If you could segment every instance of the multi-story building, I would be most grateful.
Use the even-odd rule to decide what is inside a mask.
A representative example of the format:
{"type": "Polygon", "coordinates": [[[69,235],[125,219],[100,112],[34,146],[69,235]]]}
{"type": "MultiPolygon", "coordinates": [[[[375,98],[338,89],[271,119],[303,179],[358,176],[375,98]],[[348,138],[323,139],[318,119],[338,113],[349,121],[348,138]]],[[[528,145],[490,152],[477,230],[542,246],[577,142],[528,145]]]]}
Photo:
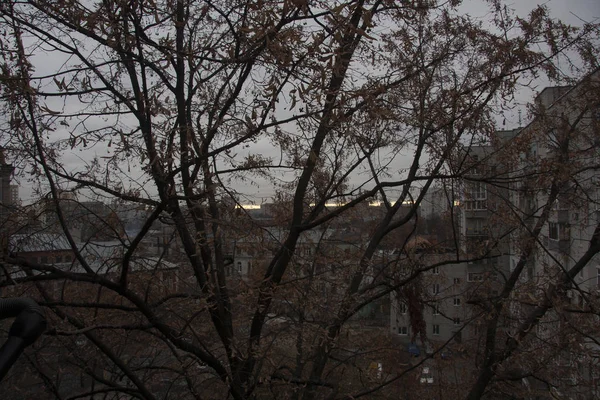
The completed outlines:
{"type": "Polygon", "coordinates": [[[8,250],[8,237],[14,229],[14,224],[12,220],[13,213],[12,210],[12,201],[10,187],[11,178],[14,171],[14,167],[6,162],[3,149],[0,147],[0,253],[5,254],[8,250]]]}
{"type": "Polygon", "coordinates": [[[427,269],[422,275],[417,284],[400,290],[392,294],[390,313],[390,329],[392,333],[404,338],[406,343],[420,341],[422,332],[432,342],[427,344],[430,349],[451,339],[460,342],[465,338],[464,325],[469,322],[470,314],[467,302],[468,285],[466,279],[467,263],[453,263],[443,267],[427,268],[432,265],[452,260],[456,257],[456,251],[451,248],[440,248],[435,246],[423,239],[416,238],[413,243],[401,257],[403,259],[402,264],[411,269],[427,269]],[[418,323],[422,326],[411,326],[418,323]],[[415,318],[423,320],[416,322],[415,318]]]}
{"type": "MultiPolygon", "coordinates": [[[[427,337],[431,342],[428,346],[444,343],[453,338],[458,342],[463,342],[476,338],[484,321],[476,319],[477,304],[498,294],[501,282],[498,278],[508,272],[510,248],[509,233],[512,227],[505,223],[505,203],[509,196],[509,187],[504,183],[509,175],[510,165],[504,153],[504,145],[516,135],[518,130],[496,132],[487,145],[475,145],[465,148],[458,156],[454,166],[461,171],[462,178],[447,182],[426,195],[422,204],[424,223],[432,225],[434,229],[428,237],[431,241],[424,244],[422,239],[418,251],[417,264],[424,268],[445,261],[455,260],[450,264],[424,271],[420,285],[425,288],[420,296],[425,303],[422,315],[427,337]],[[445,230],[449,231],[449,235],[440,234],[445,230]]],[[[392,296],[391,317],[391,332],[406,337],[407,342],[416,339],[411,328],[410,307],[404,293],[392,296]]],[[[415,259],[409,250],[406,257],[415,259]]]]}
{"type": "Polygon", "coordinates": [[[9,188],[10,194],[11,204],[16,205],[20,203],[19,192],[19,186],[17,185],[10,185],[9,188]]]}
{"type": "Polygon", "coordinates": [[[560,288],[552,300],[552,306],[539,321],[536,328],[525,345],[534,346],[541,340],[546,344],[548,370],[544,378],[558,389],[557,395],[572,398],[596,398],[600,392],[600,346],[598,346],[597,317],[600,304],[600,258],[597,254],[585,263],[581,263],[599,222],[600,191],[600,73],[598,70],[572,86],[547,87],[537,97],[533,106],[534,118],[522,131],[520,135],[525,146],[513,176],[524,175],[514,193],[513,202],[518,208],[524,221],[523,229],[513,234],[511,270],[517,265],[521,251],[521,233],[543,223],[535,251],[528,259],[520,281],[520,287],[512,301],[513,317],[517,324],[535,307],[546,301],[549,288],[560,288]],[[573,271],[567,285],[563,285],[566,271],[573,271]],[[575,274],[573,268],[581,264],[585,265],[575,274]],[[549,210],[547,220],[544,215],[545,210],[549,210]]]}

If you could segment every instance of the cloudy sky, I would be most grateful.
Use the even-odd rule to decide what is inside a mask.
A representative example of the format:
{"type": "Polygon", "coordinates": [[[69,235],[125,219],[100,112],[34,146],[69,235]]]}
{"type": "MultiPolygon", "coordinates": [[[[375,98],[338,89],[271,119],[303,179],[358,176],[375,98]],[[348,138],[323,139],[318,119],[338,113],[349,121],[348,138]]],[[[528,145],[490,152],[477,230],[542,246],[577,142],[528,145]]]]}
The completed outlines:
{"type": "MultiPolygon", "coordinates": [[[[544,2],[529,0],[521,0],[506,3],[509,8],[514,8],[519,15],[525,16],[538,6],[544,4],[549,8],[553,17],[560,19],[564,22],[576,26],[580,26],[585,22],[600,22],[600,0],[552,0],[544,2]]],[[[541,80],[534,83],[532,87],[522,90],[515,99],[514,111],[498,117],[498,129],[510,129],[517,128],[520,120],[522,125],[527,124],[526,105],[532,102],[537,93],[550,84],[546,80],[541,80]]],[[[263,181],[255,180],[253,185],[240,185],[239,190],[247,195],[248,199],[256,202],[267,201],[273,194],[269,184],[263,181]]],[[[466,0],[461,6],[461,11],[486,22],[489,7],[483,0],[466,0]]],[[[410,149],[406,149],[405,154],[395,160],[390,167],[396,170],[402,170],[409,167],[413,157],[410,149]]],[[[251,150],[267,154],[273,151],[268,142],[259,142],[251,150]]],[[[353,183],[362,183],[361,178],[355,175],[349,182],[353,183]]]]}
{"type": "MultiPolygon", "coordinates": [[[[545,2],[521,0],[507,3],[509,7],[514,7],[521,16],[528,13],[539,4],[545,4],[551,11],[553,16],[573,25],[580,25],[584,22],[598,22],[600,18],[600,0],[571,0],[567,1],[553,0],[545,2]]],[[[256,180],[253,184],[239,183],[238,190],[259,202],[272,196],[273,192],[272,188],[266,183],[256,180]]],[[[515,111],[511,114],[501,117],[506,119],[506,125],[498,128],[515,128],[518,124],[518,109],[524,110],[524,105],[531,101],[535,94],[535,90],[524,91],[517,99],[515,111]]],[[[51,53],[37,54],[36,73],[40,73],[44,70],[58,68],[64,59],[51,53]]],[[[461,7],[462,11],[485,21],[486,17],[486,5],[480,0],[470,0],[464,2],[461,7]]],[[[257,142],[251,149],[253,152],[262,153],[267,156],[272,155],[274,150],[270,143],[264,142],[257,142]]],[[[18,178],[20,185],[20,198],[28,203],[31,197],[31,190],[24,178],[18,178]]],[[[82,153],[64,154],[65,165],[80,165],[82,153]]],[[[401,169],[407,166],[411,159],[409,152],[393,166],[397,169],[401,169]],[[402,165],[404,161],[406,165],[402,165]]],[[[536,84],[539,91],[549,83],[541,81],[536,84]]],[[[524,112],[521,118],[526,118],[524,112]]]]}

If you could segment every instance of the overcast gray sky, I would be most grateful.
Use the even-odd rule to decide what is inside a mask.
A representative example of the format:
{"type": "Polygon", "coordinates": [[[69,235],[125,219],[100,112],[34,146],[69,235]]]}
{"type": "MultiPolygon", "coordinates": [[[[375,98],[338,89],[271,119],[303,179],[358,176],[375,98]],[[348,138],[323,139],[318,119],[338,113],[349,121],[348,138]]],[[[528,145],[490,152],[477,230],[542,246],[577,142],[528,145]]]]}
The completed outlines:
{"type": "MultiPolygon", "coordinates": [[[[579,26],[586,22],[598,22],[600,18],[600,0],[570,0],[565,1],[553,0],[544,2],[528,0],[520,0],[522,1],[506,2],[509,8],[514,8],[519,15],[523,16],[528,14],[539,5],[544,4],[550,9],[552,16],[572,25],[579,26]]],[[[527,121],[526,105],[532,102],[537,93],[550,84],[547,80],[541,80],[533,84],[532,88],[523,89],[515,99],[514,110],[503,115],[498,115],[498,129],[512,129],[519,126],[519,119],[524,125],[527,121]]],[[[247,194],[249,199],[253,199],[257,202],[265,201],[272,197],[273,192],[269,183],[256,179],[253,185],[240,184],[238,190],[247,194]]],[[[463,2],[460,9],[463,12],[480,19],[485,22],[489,8],[482,0],[468,0],[463,2]]],[[[399,157],[390,165],[390,169],[401,170],[409,167],[412,160],[411,149],[406,149],[404,155],[399,157]]],[[[260,141],[252,147],[251,151],[267,154],[273,154],[273,149],[267,141],[260,141]]],[[[355,175],[349,182],[357,184],[362,182],[360,178],[355,175]]]]}
{"type": "MultiPolygon", "coordinates": [[[[550,9],[554,17],[559,18],[568,23],[575,25],[581,25],[583,21],[590,22],[598,21],[600,17],[600,0],[575,0],[565,1],[553,0],[544,2],[524,0],[506,3],[511,7],[515,8],[521,16],[528,13],[539,4],[546,4],[550,9]]],[[[268,199],[274,194],[271,186],[262,180],[256,180],[251,184],[239,183],[238,190],[254,198],[256,202],[260,202],[261,198],[268,199]]],[[[518,124],[518,109],[524,110],[524,105],[531,101],[535,93],[531,91],[523,91],[517,99],[515,111],[501,118],[506,117],[506,126],[499,126],[499,128],[515,128],[518,124]]],[[[60,56],[50,53],[46,53],[36,56],[36,74],[42,73],[43,71],[58,68],[64,60],[60,56]]],[[[486,15],[486,5],[480,0],[466,0],[461,7],[462,11],[485,21],[486,15]]],[[[82,159],[94,154],[101,156],[102,149],[97,149],[90,152],[65,154],[64,159],[65,165],[81,165],[82,159]]],[[[261,153],[267,156],[278,157],[278,151],[266,140],[255,144],[249,150],[256,153],[261,153]]],[[[31,195],[31,189],[24,178],[17,177],[20,184],[20,197],[25,202],[29,202],[31,195]]],[[[411,159],[411,155],[408,151],[392,166],[397,170],[407,167],[411,159]]],[[[541,80],[538,84],[539,91],[544,88],[548,83],[541,80]]],[[[522,117],[526,118],[524,111],[522,117]]]]}

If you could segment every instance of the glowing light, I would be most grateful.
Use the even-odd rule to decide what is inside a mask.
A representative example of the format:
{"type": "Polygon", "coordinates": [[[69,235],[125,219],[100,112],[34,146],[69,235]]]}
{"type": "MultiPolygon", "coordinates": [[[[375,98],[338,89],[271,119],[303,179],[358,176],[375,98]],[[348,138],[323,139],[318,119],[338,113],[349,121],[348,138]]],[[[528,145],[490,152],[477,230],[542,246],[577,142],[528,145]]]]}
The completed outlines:
{"type": "Polygon", "coordinates": [[[234,207],[237,209],[254,210],[256,210],[261,209],[261,205],[249,204],[238,204],[234,207]]]}

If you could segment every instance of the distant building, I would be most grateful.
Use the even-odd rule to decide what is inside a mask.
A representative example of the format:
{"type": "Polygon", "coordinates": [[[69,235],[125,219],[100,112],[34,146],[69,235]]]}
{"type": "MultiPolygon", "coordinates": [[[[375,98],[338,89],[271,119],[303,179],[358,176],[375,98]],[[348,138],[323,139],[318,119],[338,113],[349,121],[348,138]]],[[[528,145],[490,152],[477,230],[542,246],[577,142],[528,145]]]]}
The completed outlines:
{"type": "Polygon", "coordinates": [[[29,262],[52,265],[69,265],[75,260],[73,251],[68,241],[64,235],[56,234],[39,233],[37,234],[23,234],[11,235],[10,240],[9,247],[11,255],[16,258],[21,258],[29,262]]]}
{"type": "Polygon", "coordinates": [[[451,191],[444,187],[432,187],[426,193],[420,205],[421,208],[420,213],[422,218],[429,220],[438,217],[440,217],[452,208],[452,207],[458,200],[451,191]]]}
{"type": "Polygon", "coordinates": [[[471,282],[482,282],[484,276],[508,273],[509,265],[510,242],[507,234],[514,227],[506,224],[506,212],[504,205],[508,199],[510,191],[508,185],[499,183],[510,176],[510,166],[504,159],[502,145],[516,135],[518,130],[496,132],[490,145],[471,146],[466,153],[464,161],[468,169],[462,182],[464,190],[460,205],[461,210],[462,248],[467,258],[473,260],[468,263],[467,274],[467,280],[471,282]],[[492,247],[494,252],[489,252],[492,247]]]}
{"type": "Polygon", "coordinates": [[[16,205],[20,204],[19,190],[19,186],[17,185],[10,185],[9,188],[10,194],[11,203],[9,204],[16,205]]]}
{"type": "MultiPolygon", "coordinates": [[[[455,263],[440,267],[435,267],[423,272],[418,282],[414,287],[409,286],[403,287],[392,294],[390,312],[390,329],[392,334],[396,334],[403,338],[406,344],[413,342],[420,343],[421,339],[421,333],[418,329],[425,329],[424,335],[430,340],[426,345],[429,349],[450,340],[460,343],[465,340],[470,338],[470,332],[464,330],[464,324],[468,322],[471,317],[470,307],[467,303],[468,297],[468,267],[466,263],[455,263]]],[[[419,269],[456,258],[456,250],[441,248],[417,237],[401,258],[401,263],[409,269],[419,269]]]]}
{"type": "Polygon", "coordinates": [[[0,201],[4,207],[14,203],[12,201],[11,182],[12,174],[15,168],[11,165],[6,163],[4,152],[4,149],[0,149],[0,201]]]}
{"type": "Polygon", "coordinates": [[[421,204],[421,217],[426,227],[424,236],[416,236],[406,250],[406,254],[400,256],[400,263],[410,268],[427,268],[437,263],[450,262],[458,257],[465,262],[455,262],[426,270],[419,278],[417,293],[412,293],[411,287],[392,294],[391,302],[390,331],[400,336],[407,344],[413,342],[420,346],[420,330],[424,329],[428,342],[423,345],[430,349],[449,341],[464,344],[479,337],[482,323],[476,316],[480,310],[478,304],[498,295],[501,285],[500,277],[509,272],[510,242],[508,233],[513,227],[506,225],[503,205],[508,198],[510,191],[508,186],[498,183],[510,176],[511,166],[505,157],[503,146],[517,134],[518,130],[496,132],[488,144],[472,145],[459,154],[455,163],[462,175],[461,179],[448,180],[441,186],[431,188],[425,196],[421,204]]]}
{"type": "Polygon", "coordinates": [[[118,214],[107,205],[99,201],[78,201],[69,193],[61,193],[59,199],[46,199],[41,206],[43,210],[43,214],[39,217],[44,219],[44,224],[46,228],[57,232],[62,231],[62,227],[57,206],[57,201],[64,221],[67,227],[78,242],[114,240],[125,236],[125,228],[119,219],[118,214]]]}
{"type": "Polygon", "coordinates": [[[8,250],[8,237],[14,229],[14,224],[11,218],[13,214],[12,209],[13,202],[11,197],[10,184],[14,167],[6,162],[4,154],[4,149],[0,148],[0,252],[5,255],[8,250]]]}

